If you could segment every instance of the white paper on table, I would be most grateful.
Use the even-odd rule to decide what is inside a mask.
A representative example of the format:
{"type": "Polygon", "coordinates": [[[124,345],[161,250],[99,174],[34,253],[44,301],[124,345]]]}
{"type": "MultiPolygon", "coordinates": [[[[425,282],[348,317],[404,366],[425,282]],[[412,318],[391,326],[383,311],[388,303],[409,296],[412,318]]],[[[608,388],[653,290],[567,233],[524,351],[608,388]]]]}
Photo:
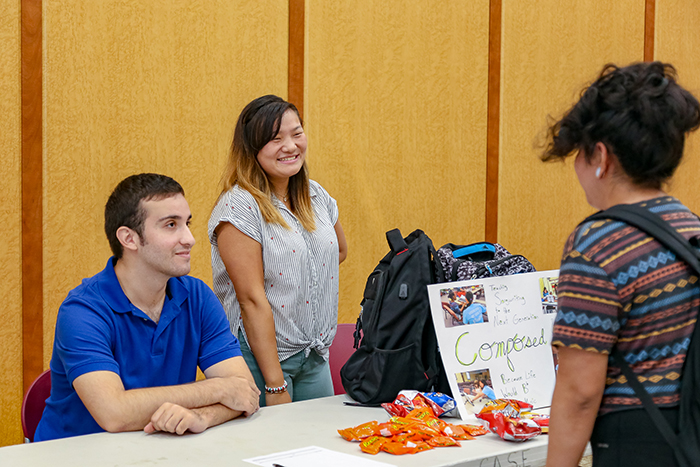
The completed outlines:
{"type": "Polygon", "coordinates": [[[307,447],[283,452],[275,453],[248,459],[244,459],[245,462],[264,467],[273,467],[273,463],[285,467],[325,467],[332,465],[335,467],[397,467],[393,464],[389,464],[357,456],[330,450],[315,446],[307,447]]]}

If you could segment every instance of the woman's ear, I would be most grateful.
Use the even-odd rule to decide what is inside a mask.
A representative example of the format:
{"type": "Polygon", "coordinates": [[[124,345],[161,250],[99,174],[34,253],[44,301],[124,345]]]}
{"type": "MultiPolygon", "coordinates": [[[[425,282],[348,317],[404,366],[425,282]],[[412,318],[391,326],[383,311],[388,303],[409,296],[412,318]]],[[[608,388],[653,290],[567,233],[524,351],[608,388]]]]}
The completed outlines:
{"type": "Polygon", "coordinates": [[[138,247],[138,243],[140,243],[139,237],[137,233],[128,227],[124,226],[120,226],[116,233],[117,238],[121,244],[124,249],[135,251],[138,247]]]}
{"type": "Polygon", "coordinates": [[[597,165],[600,170],[600,174],[599,178],[604,177],[609,171],[611,167],[612,159],[611,154],[608,150],[607,146],[601,142],[597,142],[594,148],[594,157],[592,162],[597,165]]]}

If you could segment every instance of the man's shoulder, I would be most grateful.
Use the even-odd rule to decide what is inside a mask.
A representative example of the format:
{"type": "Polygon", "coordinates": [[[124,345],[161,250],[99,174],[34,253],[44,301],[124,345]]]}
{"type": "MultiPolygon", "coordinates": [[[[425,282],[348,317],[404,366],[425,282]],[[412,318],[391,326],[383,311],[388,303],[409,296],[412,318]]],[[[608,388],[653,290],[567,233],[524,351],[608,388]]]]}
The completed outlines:
{"type": "Polygon", "coordinates": [[[87,278],[84,278],[78,286],[69,291],[63,302],[64,305],[74,302],[93,303],[104,303],[105,301],[101,295],[99,289],[99,285],[103,272],[101,272],[87,278]]]}
{"type": "Polygon", "coordinates": [[[56,320],[56,342],[61,342],[63,346],[68,342],[72,342],[78,335],[83,336],[87,332],[91,340],[96,338],[95,331],[100,335],[109,335],[114,324],[115,314],[113,309],[101,286],[101,280],[105,278],[99,273],[94,276],[85,279],[76,287],[69,292],[59,308],[56,320]]]}
{"type": "Polygon", "coordinates": [[[124,311],[124,308],[128,308],[128,300],[122,290],[114,270],[114,256],[108,260],[106,267],[101,271],[90,277],[83,279],[81,283],[69,292],[61,307],[73,304],[81,304],[91,308],[96,307],[102,309],[113,309],[124,311]]]}

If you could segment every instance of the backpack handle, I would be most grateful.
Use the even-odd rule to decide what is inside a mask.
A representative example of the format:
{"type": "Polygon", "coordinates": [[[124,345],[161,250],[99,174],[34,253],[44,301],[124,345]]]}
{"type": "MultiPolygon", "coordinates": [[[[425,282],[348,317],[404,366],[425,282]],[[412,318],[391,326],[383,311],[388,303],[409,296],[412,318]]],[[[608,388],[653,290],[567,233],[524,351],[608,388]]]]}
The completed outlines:
{"type": "Polygon", "coordinates": [[[386,232],[387,241],[393,253],[398,253],[408,248],[408,245],[405,241],[399,229],[398,228],[386,232]]]}

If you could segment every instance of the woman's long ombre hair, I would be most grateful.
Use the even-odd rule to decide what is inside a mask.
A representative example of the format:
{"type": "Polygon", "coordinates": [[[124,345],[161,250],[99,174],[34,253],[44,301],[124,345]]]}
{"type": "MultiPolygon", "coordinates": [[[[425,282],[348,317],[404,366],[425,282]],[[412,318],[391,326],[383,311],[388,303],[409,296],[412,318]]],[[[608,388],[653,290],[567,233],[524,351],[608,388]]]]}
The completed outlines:
{"type": "MultiPolygon", "coordinates": [[[[265,222],[280,225],[286,228],[290,228],[272,201],[273,192],[267,175],[258,162],[257,156],[261,149],[276,136],[280,128],[282,117],[288,110],[294,111],[303,125],[299,112],[293,104],[273,95],[267,95],[255,99],[244,108],[239,117],[235,129],[227,166],[221,180],[222,190],[220,196],[236,185],[249,192],[255,198],[265,222]]],[[[306,230],[310,232],[315,230],[315,220],[309,192],[309,180],[307,163],[305,160],[300,171],[289,179],[288,192],[291,209],[306,230]]]]}

